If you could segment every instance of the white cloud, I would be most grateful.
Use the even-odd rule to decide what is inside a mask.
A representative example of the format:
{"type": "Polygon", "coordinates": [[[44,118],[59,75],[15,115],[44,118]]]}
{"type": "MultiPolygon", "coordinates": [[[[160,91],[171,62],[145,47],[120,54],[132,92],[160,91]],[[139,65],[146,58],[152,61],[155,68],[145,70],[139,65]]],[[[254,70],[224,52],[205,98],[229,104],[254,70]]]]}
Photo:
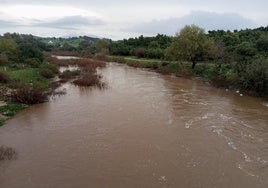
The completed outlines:
{"type": "Polygon", "coordinates": [[[71,16],[76,16],[78,15],[87,17],[97,17],[95,18],[101,17],[100,15],[92,11],[82,9],[69,6],[57,6],[37,5],[8,5],[4,6],[0,6],[0,12],[4,15],[8,16],[11,19],[44,19],[42,20],[54,18],[55,19],[62,17],[71,16]]]}
{"type": "Polygon", "coordinates": [[[119,39],[130,36],[134,37],[140,34],[149,34],[164,33],[172,35],[186,24],[194,23],[208,30],[213,29],[230,29],[250,27],[266,26],[268,23],[268,16],[267,12],[268,0],[201,0],[140,0],[116,0],[112,1],[108,0],[93,0],[89,1],[81,0],[22,0],[0,0],[0,33],[13,31],[27,33],[38,34],[42,33],[42,36],[54,35],[58,36],[63,35],[74,34],[99,35],[115,39],[119,39]]]}
{"type": "Polygon", "coordinates": [[[206,31],[211,30],[215,30],[219,29],[228,30],[251,28],[259,26],[251,20],[243,17],[235,13],[219,13],[211,12],[197,11],[193,11],[188,15],[181,17],[177,18],[173,18],[158,20],[153,20],[149,22],[146,22],[129,27],[127,31],[137,32],[135,33],[140,34],[155,35],[159,33],[164,34],[173,35],[186,25],[194,24],[205,29],[206,31]]]}

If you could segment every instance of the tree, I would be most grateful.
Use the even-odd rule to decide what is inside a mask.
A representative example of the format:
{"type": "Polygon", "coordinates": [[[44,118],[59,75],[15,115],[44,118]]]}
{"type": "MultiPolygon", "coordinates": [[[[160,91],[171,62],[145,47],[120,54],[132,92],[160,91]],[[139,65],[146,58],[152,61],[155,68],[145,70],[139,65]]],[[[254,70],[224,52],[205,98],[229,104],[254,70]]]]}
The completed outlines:
{"type": "Polygon", "coordinates": [[[109,50],[108,47],[108,43],[106,39],[101,39],[97,41],[96,44],[96,51],[99,53],[103,54],[107,54],[109,50]]]}
{"type": "Polygon", "coordinates": [[[267,57],[268,51],[268,34],[264,35],[264,34],[257,40],[256,45],[257,49],[260,51],[266,52],[265,53],[267,57]]]}
{"type": "Polygon", "coordinates": [[[243,62],[248,61],[254,58],[254,57],[257,53],[257,51],[253,44],[249,42],[242,42],[242,43],[237,46],[236,45],[236,49],[235,51],[237,55],[236,59],[237,61],[241,61],[243,62]]]}
{"type": "Polygon", "coordinates": [[[89,54],[95,54],[96,50],[96,48],[95,43],[89,40],[83,40],[79,43],[78,48],[78,50],[84,53],[89,54]]]}
{"type": "Polygon", "coordinates": [[[15,60],[18,55],[19,51],[18,50],[18,46],[14,39],[8,38],[0,38],[0,63],[6,63],[10,60],[15,60]]]}
{"type": "Polygon", "coordinates": [[[173,41],[166,51],[166,56],[168,59],[175,60],[180,60],[191,61],[192,63],[192,68],[193,70],[197,62],[203,60],[205,56],[209,53],[209,51],[211,44],[210,40],[207,37],[204,30],[195,25],[187,25],[176,35],[173,41]]]}

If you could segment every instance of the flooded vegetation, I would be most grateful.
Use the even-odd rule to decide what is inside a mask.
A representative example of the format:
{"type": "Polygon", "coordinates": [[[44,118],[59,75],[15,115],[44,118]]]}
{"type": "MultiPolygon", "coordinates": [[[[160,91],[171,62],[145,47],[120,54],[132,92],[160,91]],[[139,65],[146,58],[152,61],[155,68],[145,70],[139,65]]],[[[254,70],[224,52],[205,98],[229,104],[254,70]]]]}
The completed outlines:
{"type": "Polygon", "coordinates": [[[97,71],[108,85],[107,89],[101,90],[95,88],[77,87],[68,81],[59,88],[66,91],[66,95],[56,97],[49,102],[32,106],[24,110],[6,123],[0,130],[0,144],[14,148],[18,153],[18,159],[11,162],[5,161],[0,162],[0,187],[25,187],[29,188],[42,187],[130,187],[238,187],[249,188],[253,187],[264,188],[268,185],[267,151],[268,145],[268,108],[264,100],[211,87],[205,83],[171,76],[161,75],[157,73],[113,63],[108,63],[105,67],[97,71]]]}
{"type": "Polygon", "coordinates": [[[11,148],[3,146],[0,146],[0,162],[5,160],[9,160],[14,159],[17,157],[17,153],[11,148]]]}
{"type": "Polygon", "coordinates": [[[105,62],[94,59],[84,58],[77,58],[73,56],[56,56],[52,55],[52,57],[57,58],[52,61],[55,65],[68,67],[58,76],[62,80],[59,82],[65,82],[71,79],[75,79],[71,82],[78,86],[86,87],[95,86],[101,88],[105,88],[105,84],[102,80],[101,81],[102,77],[101,75],[97,73],[97,68],[103,68],[107,65],[106,64],[105,62]]]}

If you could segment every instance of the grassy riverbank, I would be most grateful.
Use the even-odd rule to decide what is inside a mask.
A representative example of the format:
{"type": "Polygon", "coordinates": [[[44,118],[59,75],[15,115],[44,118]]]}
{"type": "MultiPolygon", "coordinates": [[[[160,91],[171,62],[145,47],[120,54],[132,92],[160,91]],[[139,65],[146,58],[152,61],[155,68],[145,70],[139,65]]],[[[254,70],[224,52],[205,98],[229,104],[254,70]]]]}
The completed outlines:
{"type": "Polygon", "coordinates": [[[162,74],[171,74],[180,77],[193,78],[197,78],[206,81],[210,82],[213,86],[217,87],[221,87],[233,90],[239,90],[244,93],[255,96],[267,98],[268,94],[267,82],[268,76],[267,60],[260,61],[256,61],[251,64],[242,72],[237,72],[237,68],[240,64],[221,63],[214,61],[208,61],[200,62],[196,64],[195,69],[192,69],[191,64],[192,63],[180,61],[168,61],[156,59],[146,59],[133,57],[115,56],[107,56],[107,61],[116,62],[128,65],[133,67],[146,68],[153,70],[162,74]]]}
{"type": "Polygon", "coordinates": [[[172,74],[179,77],[199,77],[210,80],[213,78],[213,73],[215,72],[216,66],[214,63],[210,62],[205,62],[197,64],[195,69],[193,71],[191,68],[191,64],[187,62],[173,61],[173,62],[162,60],[164,61],[157,59],[144,59],[132,57],[114,56],[107,56],[107,60],[112,62],[116,62],[128,65],[129,66],[140,68],[146,68],[154,70],[157,72],[164,74],[172,74]]]}

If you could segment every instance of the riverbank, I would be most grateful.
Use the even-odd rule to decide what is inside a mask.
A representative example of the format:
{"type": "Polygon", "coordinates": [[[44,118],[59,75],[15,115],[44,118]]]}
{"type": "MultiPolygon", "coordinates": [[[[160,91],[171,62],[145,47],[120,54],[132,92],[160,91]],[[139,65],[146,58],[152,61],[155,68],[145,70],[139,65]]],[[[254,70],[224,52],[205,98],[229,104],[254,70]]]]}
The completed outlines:
{"type": "Polygon", "coordinates": [[[0,66],[0,84],[1,89],[0,96],[0,126],[4,125],[5,121],[13,116],[23,109],[30,105],[48,101],[51,95],[56,95],[55,90],[58,87],[63,83],[72,80],[72,83],[78,86],[87,87],[95,86],[101,88],[105,87],[105,83],[101,82],[101,75],[98,75],[96,70],[100,67],[105,67],[105,62],[90,58],[82,57],[84,58],[67,58],[61,59],[56,56],[52,56],[52,54],[45,54],[45,61],[38,67],[28,67],[23,65],[17,66],[8,65],[0,66]],[[79,70],[70,70],[67,68],[62,72],[58,71],[60,67],[68,67],[70,66],[75,66],[79,67],[79,70]]]}
{"type": "Polygon", "coordinates": [[[53,89],[51,84],[54,78],[58,73],[57,67],[48,64],[44,62],[39,67],[34,67],[28,66],[24,64],[5,64],[0,67],[0,88],[1,86],[0,99],[1,103],[0,108],[0,115],[1,113],[0,121],[2,126],[6,120],[12,117],[20,111],[30,105],[47,101],[49,96],[53,89]]]}
{"type": "MultiPolygon", "coordinates": [[[[268,96],[268,92],[267,83],[259,83],[263,79],[256,78],[256,80],[252,80],[250,77],[248,82],[255,82],[256,87],[261,90],[246,89],[246,85],[247,81],[241,81],[241,79],[234,70],[234,65],[225,63],[209,62],[210,61],[197,63],[194,70],[193,68],[192,70],[191,63],[187,62],[177,61],[172,62],[163,60],[155,59],[146,59],[133,57],[115,56],[106,56],[106,60],[111,62],[115,62],[138,68],[147,68],[156,72],[163,74],[173,75],[179,77],[187,78],[205,82],[210,84],[215,87],[233,91],[240,94],[242,97],[244,93],[245,94],[257,97],[261,97],[267,100],[268,96]],[[260,86],[256,85],[259,84],[260,86]]],[[[263,75],[264,79],[267,79],[265,74],[263,75]]]]}

